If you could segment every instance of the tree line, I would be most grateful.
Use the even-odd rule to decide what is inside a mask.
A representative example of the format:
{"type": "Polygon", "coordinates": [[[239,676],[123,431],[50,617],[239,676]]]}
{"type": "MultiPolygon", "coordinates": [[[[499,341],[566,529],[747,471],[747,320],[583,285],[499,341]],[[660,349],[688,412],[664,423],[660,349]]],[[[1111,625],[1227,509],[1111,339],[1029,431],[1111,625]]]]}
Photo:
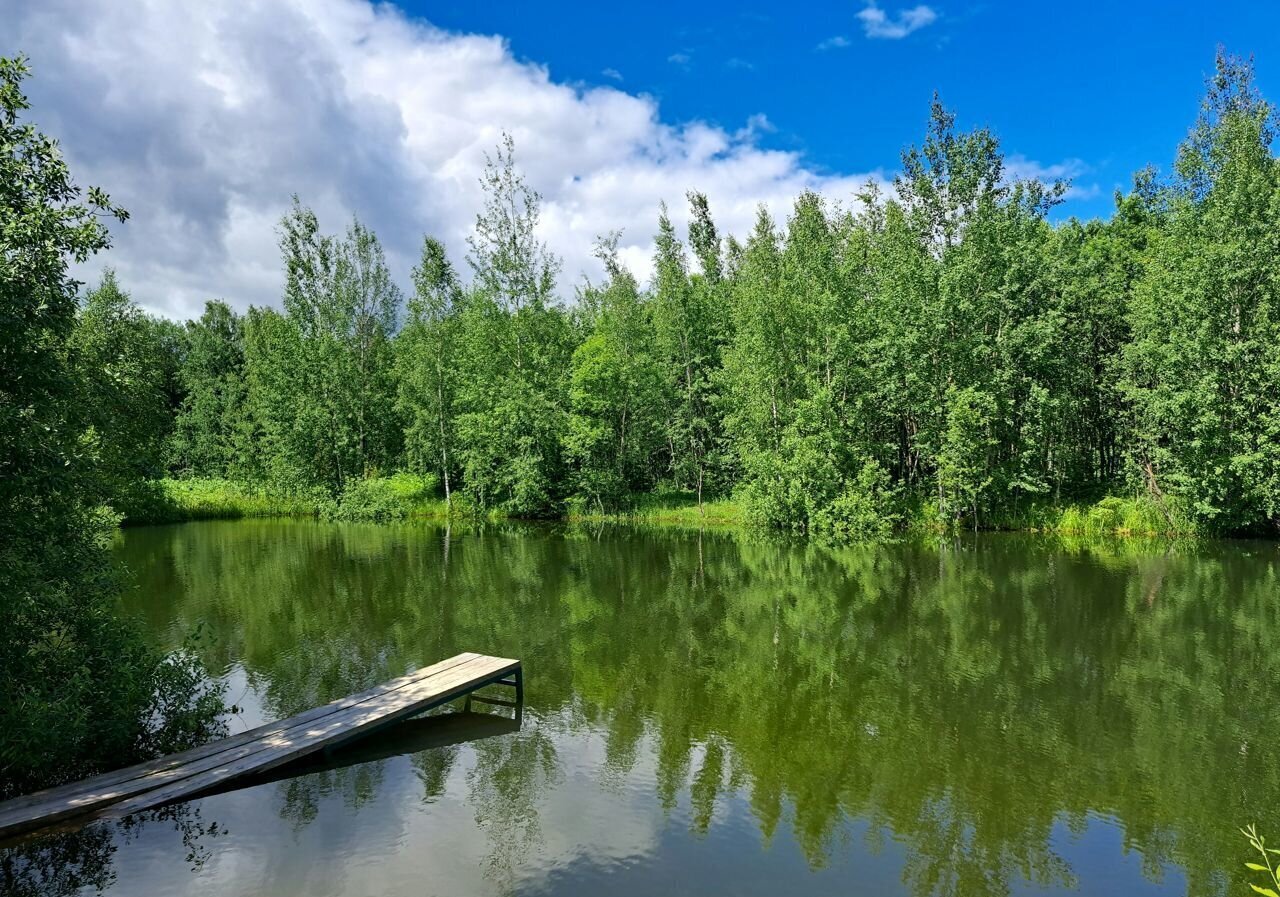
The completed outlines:
{"type": "Polygon", "coordinates": [[[781,223],[762,209],[745,239],[720,233],[704,193],[689,192],[689,228],[678,232],[665,206],[659,211],[652,278],[643,285],[618,257],[618,233],[601,236],[595,249],[606,274],[565,302],[556,292],[561,263],[538,238],[539,196],[520,175],[509,136],[486,163],[484,205],[467,244],[465,278],[437,238],[425,237],[407,298],[392,279],[377,235],[355,220],[341,236],[323,233],[314,213],[297,201],[278,227],[285,278],[282,309],[252,308],[243,316],[217,300],[182,327],[137,313],[111,277],[86,298],[77,333],[95,352],[120,349],[99,330],[122,327],[136,344],[136,375],[137,403],[99,403],[124,481],[144,474],[227,478],[334,496],[373,475],[404,469],[435,478],[449,503],[525,517],[625,510],[637,495],[659,490],[738,498],[751,519],[777,529],[848,536],[884,531],[912,518],[979,527],[1020,519],[1029,509],[1116,495],[1140,501],[1169,526],[1220,532],[1275,532],[1280,511],[1280,170],[1272,149],[1276,116],[1253,84],[1251,64],[1220,52],[1203,106],[1167,178],[1142,170],[1107,220],[1049,220],[1068,187],[1010,177],[996,137],[984,128],[965,132],[935,99],[923,142],[906,150],[890,193],[869,186],[849,205],[806,191],[781,223]]]}

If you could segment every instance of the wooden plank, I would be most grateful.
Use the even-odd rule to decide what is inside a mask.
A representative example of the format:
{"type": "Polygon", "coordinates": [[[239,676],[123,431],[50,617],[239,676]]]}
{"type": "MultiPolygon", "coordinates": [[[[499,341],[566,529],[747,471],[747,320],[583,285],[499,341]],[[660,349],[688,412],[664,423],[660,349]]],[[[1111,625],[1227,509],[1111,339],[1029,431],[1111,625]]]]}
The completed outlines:
{"type": "MultiPolygon", "coordinates": [[[[195,773],[237,760],[260,749],[263,743],[288,743],[299,727],[319,723],[339,713],[361,706],[378,698],[469,667],[488,659],[472,655],[453,659],[456,663],[445,662],[359,694],[255,730],[249,740],[241,736],[216,743],[214,750],[196,751],[196,758],[184,764],[162,764],[160,769],[149,769],[145,773],[87,793],[81,792],[52,805],[44,804],[16,814],[24,819],[37,809],[48,822],[71,815],[76,815],[161,786],[170,781],[183,779],[195,773]]],[[[10,820],[6,817],[0,825],[0,836],[6,835],[12,827],[10,820]]],[[[486,667],[481,666],[474,672],[481,673],[486,667]]]]}
{"type": "Polygon", "coordinates": [[[119,816],[176,801],[250,772],[263,772],[315,751],[340,744],[373,729],[451,700],[520,669],[518,661],[466,653],[375,687],[278,722],[266,724],[236,736],[153,761],[40,792],[0,804],[0,839],[37,826],[43,827],[76,815],[119,816]]]}
{"type": "Polygon", "coordinates": [[[307,725],[293,728],[283,735],[264,738],[254,750],[236,751],[235,759],[209,767],[199,763],[200,768],[172,781],[107,806],[99,815],[105,818],[119,818],[141,810],[162,806],[249,772],[263,772],[312,752],[343,743],[373,728],[396,721],[465,694],[518,667],[518,661],[495,658],[479,658],[473,662],[448,671],[438,676],[369,700],[347,710],[307,725]]]}
{"type": "Polygon", "coordinates": [[[244,733],[184,752],[30,795],[0,804],[0,837],[6,836],[15,826],[22,826],[33,811],[45,812],[49,821],[80,813],[160,784],[163,779],[190,764],[216,763],[238,749],[250,747],[262,738],[283,734],[293,727],[315,721],[390,691],[398,689],[473,661],[481,656],[469,652],[364,691],[280,721],[266,724],[244,733]]]}
{"type": "Polygon", "coordinates": [[[9,816],[40,804],[81,799],[97,791],[106,791],[123,786],[132,780],[167,770],[247,744],[265,736],[346,708],[389,690],[397,689],[426,677],[435,675],[481,655],[467,652],[378,685],[357,694],[336,700],[285,719],[267,723],[233,736],[160,758],[22,796],[0,804],[0,832],[2,832],[9,816]]]}

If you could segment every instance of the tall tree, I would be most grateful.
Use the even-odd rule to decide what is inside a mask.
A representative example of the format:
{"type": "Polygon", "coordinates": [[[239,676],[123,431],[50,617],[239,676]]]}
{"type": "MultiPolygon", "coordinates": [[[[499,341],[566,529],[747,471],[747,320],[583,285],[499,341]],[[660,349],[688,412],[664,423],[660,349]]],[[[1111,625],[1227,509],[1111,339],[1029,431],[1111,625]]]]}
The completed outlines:
{"type": "Polygon", "coordinates": [[[69,344],[80,373],[87,438],[94,447],[98,483],[104,488],[102,498],[123,511],[131,504],[137,490],[164,473],[164,446],[173,422],[171,382],[181,348],[168,339],[168,329],[146,315],[121,289],[113,272],[107,271],[98,287],[87,294],[69,344]]]}
{"type": "Polygon", "coordinates": [[[253,372],[249,382],[258,389],[251,399],[273,455],[271,470],[288,486],[322,488],[338,496],[349,482],[392,464],[399,451],[400,428],[394,412],[395,391],[391,342],[398,320],[401,294],[390,278],[382,247],[373,232],[354,220],[343,239],[322,234],[316,216],[295,199],[293,208],[280,222],[280,242],[286,273],[283,318],[265,312],[250,318],[247,361],[253,372]]]}
{"type": "Polygon", "coordinates": [[[1045,300],[1043,254],[1049,231],[1045,221],[1049,209],[1061,199],[1067,185],[1007,179],[998,142],[987,129],[958,132],[954,117],[935,97],[925,141],[903,153],[903,172],[894,182],[908,223],[924,255],[902,259],[924,276],[907,295],[920,302],[921,355],[907,361],[914,370],[907,375],[920,389],[914,430],[915,452],[925,470],[937,473],[944,458],[966,453],[969,441],[952,446],[963,430],[952,426],[952,401],[964,402],[957,414],[967,420],[971,409],[995,405],[996,444],[988,456],[989,469],[979,496],[948,494],[947,477],[934,475],[938,507],[943,516],[959,516],[987,505],[1011,504],[1049,489],[1045,464],[1054,454],[1044,435],[1053,431],[1052,368],[1044,363],[1053,346],[1054,312],[1045,300]]]}
{"type": "Polygon", "coordinates": [[[540,198],[516,169],[513,141],[508,134],[494,156],[488,159],[482,183],[487,199],[469,241],[468,262],[474,273],[474,284],[459,323],[464,375],[460,378],[458,430],[466,490],[481,508],[497,507],[517,515],[543,516],[557,513],[565,492],[566,481],[561,435],[565,430],[568,373],[573,333],[567,317],[552,295],[560,263],[536,237],[540,198]]]}
{"type": "Polygon", "coordinates": [[[347,415],[354,428],[355,452],[354,469],[360,477],[388,467],[397,460],[401,445],[401,423],[394,411],[396,390],[393,375],[392,339],[398,326],[403,296],[392,280],[383,249],[376,235],[357,220],[353,220],[343,241],[339,242],[334,287],[342,320],[339,332],[339,341],[351,367],[352,377],[345,400],[348,408],[347,415]]]}
{"type": "MultiPolygon", "coordinates": [[[[665,371],[668,411],[665,425],[671,476],[677,486],[694,490],[700,509],[707,486],[721,464],[723,427],[717,408],[717,372],[720,368],[724,319],[714,302],[723,295],[718,290],[708,289],[691,278],[686,253],[663,204],[660,211],[656,248],[653,293],[653,315],[657,352],[665,371]]],[[[711,275],[717,278],[714,230],[707,215],[700,219],[695,212],[695,234],[711,275]]]]}
{"type": "Polygon", "coordinates": [[[661,426],[663,422],[663,372],[655,354],[651,323],[634,276],[620,264],[617,255],[617,234],[602,240],[597,250],[609,278],[603,288],[588,288],[582,302],[592,310],[592,331],[573,353],[570,390],[571,414],[565,439],[566,451],[573,464],[573,485],[577,496],[604,512],[624,505],[632,495],[653,487],[654,460],[661,447],[661,426]]]}
{"type": "Polygon", "coordinates": [[[1275,112],[1254,87],[1251,63],[1220,52],[1200,117],[1178,156],[1175,181],[1168,192],[1168,222],[1154,236],[1143,276],[1136,286],[1131,314],[1132,340],[1124,349],[1124,391],[1133,408],[1132,458],[1145,490],[1167,509],[1176,502],[1209,529],[1274,529],[1280,518],[1280,372],[1280,165],[1271,150],[1275,132],[1275,112]]]}
{"type": "Polygon", "coordinates": [[[212,477],[239,477],[252,466],[248,458],[253,449],[247,443],[248,412],[243,321],[224,301],[208,301],[200,319],[187,324],[187,350],[179,375],[185,396],[178,412],[168,450],[170,466],[181,474],[212,477]]]}
{"type": "Polygon", "coordinates": [[[128,218],[100,189],[79,190],[54,141],[21,118],[29,106],[20,86],[28,70],[22,58],[0,60],[0,597],[0,763],[0,796],[7,796],[64,778],[79,777],[110,761],[122,762],[144,750],[157,694],[165,685],[155,677],[154,658],[137,635],[115,615],[118,586],[107,545],[114,520],[96,505],[106,490],[97,480],[93,441],[83,438],[91,411],[80,403],[85,393],[70,343],[75,328],[79,286],[67,268],[109,247],[109,234],[103,218],[128,218]]]}
{"type": "Polygon", "coordinates": [[[452,504],[452,490],[458,466],[456,440],[459,363],[458,329],[462,287],[442,243],[431,237],[425,237],[420,262],[411,272],[416,292],[409,302],[409,320],[397,339],[398,406],[405,421],[406,459],[412,468],[435,471],[439,474],[448,505],[452,504]]]}

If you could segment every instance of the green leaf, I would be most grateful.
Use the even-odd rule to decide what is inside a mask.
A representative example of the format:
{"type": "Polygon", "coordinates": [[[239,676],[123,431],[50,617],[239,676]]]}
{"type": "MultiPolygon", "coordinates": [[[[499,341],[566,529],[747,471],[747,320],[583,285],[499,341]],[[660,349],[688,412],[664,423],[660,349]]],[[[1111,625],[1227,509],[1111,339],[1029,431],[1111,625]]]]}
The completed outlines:
{"type": "Polygon", "coordinates": [[[1275,890],[1268,888],[1264,888],[1254,884],[1250,884],[1252,890],[1267,897],[1280,897],[1275,890]]]}

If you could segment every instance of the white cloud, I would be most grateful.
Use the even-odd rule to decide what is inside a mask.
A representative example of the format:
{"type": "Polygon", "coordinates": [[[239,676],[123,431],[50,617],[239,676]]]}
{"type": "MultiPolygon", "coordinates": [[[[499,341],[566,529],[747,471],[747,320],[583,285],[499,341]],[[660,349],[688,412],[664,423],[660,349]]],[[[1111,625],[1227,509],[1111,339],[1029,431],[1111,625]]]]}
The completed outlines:
{"type": "Polygon", "coordinates": [[[687,66],[691,61],[691,57],[689,54],[682,52],[677,52],[668,56],[667,61],[673,64],[681,66],[687,66]]]}
{"type": "Polygon", "coordinates": [[[688,189],[705,190],[722,230],[745,233],[760,201],[782,218],[797,192],[812,186],[847,198],[866,177],[817,173],[796,153],[763,149],[756,140],[763,118],[736,132],[700,122],[665,123],[654,99],[607,87],[586,88],[555,82],[545,67],[516,59],[501,37],[451,33],[364,0],[249,0],[235,5],[175,3],[165,0],[19,0],[5,12],[12,44],[32,57],[32,120],[60,139],[79,183],[100,185],[133,214],[128,223],[113,227],[115,246],[81,275],[88,279],[104,264],[116,267],[123,283],[147,308],[178,316],[195,315],[209,297],[224,297],[237,306],[278,302],[282,279],[273,228],[295,192],[316,209],[325,230],[341,231],[354,213],[375,229],[388,249],[394,272],[404,285],[425,231],[442,238],[459,264],[482,197],[478,181],[485,155],[508,129],[516,140],[518,165],[544,197],[543,237],[565,260],[564,295],[584,272],[601,272],[590,251],[596,235],[623,228],[622,256],[642,276],[649,275],[658,202],[665,198],[679,222],[688,189]]]}
{"type": "Polygon", "coordinates": [[[622,81],[624,76],[616,69],[611,67],[602,70],[601,74],[605,77],[618,81],[622,81]]]}
{"type": "Polygon", "coordinates": [[[776,132],[776,128],[764,113],[756,113],[749,117],[744,127],[734,133],[734,138],[739,141],[750,141],[762,134],[776,132]]]}
{"type": "Polygon", "coordinates": [[[869,38],[892,39],[900,39],[935,22],[939,15],[928,5],[920,5],[903,10],[891,17],[872,0],[857,15],[863,26],[865,35],[869,38]]]}
{"type": "Polygon", "coordinates": [[[1089,199],[1099,197],[1101,190],[1097,184],[1080,184],[1080,178],[1089,173],[1090,169],[1082,160],[1073,158],[1057,163],[1045,164],[1029,159],[1017,152],[1004,157],[1004,172],[1006,180],[1035,180],[1047,184],[1051,184],[1056,181],[1065,181],[1070,183],[1064,198],[1071,199],[1089,199]]]}
{"type": "Polygon", "coordinates": [[[506,129],[515,137],[518,164],[544,199],[542,237],[565,259],[563,293],[568,298],[582,274],[601,275],[590,250],[597,235],[622,228],[621,258],[642,278],[650,275],[658,202],[665,199],[682,227],[688,189],[705,191],[721,231],[746,235],[760,202],[783,221],[795,196],[806,187],[849,201],[870,175],[820,172],[797,153],[765,149],[759,139],[771,126],[762,114],[731,130],[697,121],[664,123],[655,99],[606,86],[586,88],[553,81],[546,67],[516,59],[501,37],[449,33],[367,0],[248,0],[234,5],[173,3],[169,0],[15,0],[6,0],[9,44],[32,57],[31,119],[62,141],[78,183],[100,185],[133,214],[128,223],[112,227],[115,245],[80,275],[90,280],[104,264],[113,266],[135,298],[153,310],[180,317],[198,314],[206,298],[223,297],[237,306],[278,303],[283,281],[273,228],[295,192],[316,209],[325,230],[340,231],[355,214],[376,230],[387,248],[395,276],[405,286],[425,232],[442,238],[461,269],[466,240],[482,198],[478,179],[485,159],[506,129]]]}
{"type": "Polygon", "coordinates": [[[822,41],[817,45],[816,49],[822,51],[848,48],[852,43],[846,36],[840,35],[836,35],[822,41]]]}

